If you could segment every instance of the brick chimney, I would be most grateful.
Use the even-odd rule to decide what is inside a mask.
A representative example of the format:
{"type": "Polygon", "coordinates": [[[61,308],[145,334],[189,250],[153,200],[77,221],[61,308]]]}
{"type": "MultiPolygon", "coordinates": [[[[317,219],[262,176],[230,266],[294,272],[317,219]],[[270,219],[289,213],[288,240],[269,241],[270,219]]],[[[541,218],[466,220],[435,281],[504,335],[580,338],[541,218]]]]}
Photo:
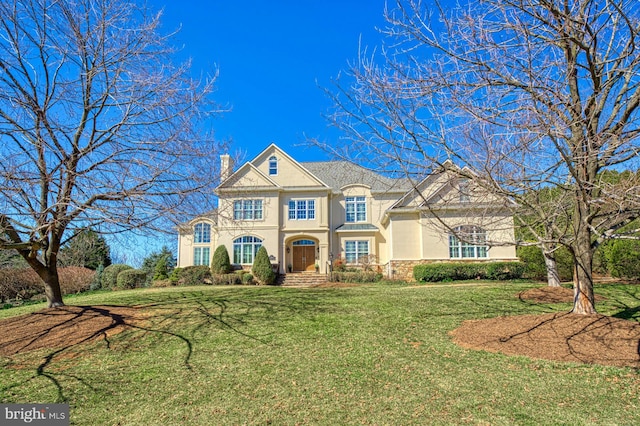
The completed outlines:
{"type": "Polygon", "coordinates": [[[223,154],[219,156],[221,161],[220,174],[220,180],[221,182],[227,179],[233,172],[233,161],[229,154],[223,154]]]}

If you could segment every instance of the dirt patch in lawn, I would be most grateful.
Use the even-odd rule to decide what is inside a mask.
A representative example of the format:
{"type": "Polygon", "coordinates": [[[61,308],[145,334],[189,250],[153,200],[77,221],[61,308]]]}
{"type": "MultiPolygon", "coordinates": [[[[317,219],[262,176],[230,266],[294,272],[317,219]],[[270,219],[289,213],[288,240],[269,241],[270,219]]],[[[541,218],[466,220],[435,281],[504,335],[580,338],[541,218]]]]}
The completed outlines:
{"type": "Polygon", "coordinates": [[[43,348],[52,349],[66,348],[113,335],[142,322],[144,316],[141,310],[133,307],[107,306],[63,306],[65,307],[44,309],[36,312],[6,319],[0,321],[0,355],[7,356],[43,348]]]}
{"type": "MultiPolygon", "coordinates": [[[[463,322],[462,326],[451,332],[454,342],[464,347],[477,350],[484,350],[512,355],[523,355],[533,358],[627,367],[640,368],[640,323],[624,319],[599,315],[580,315],[568,313],[551,313],[549,314],[500,317],[481,320],[470,320],[463,322]]],[[[573,299],[573,289],[547,286],[528,290],[518,294],[519,299],[542,303],[571,303],[573,299]]],[[[603,300],[603,297],[596,296],[596,300],[603,300]]]]}

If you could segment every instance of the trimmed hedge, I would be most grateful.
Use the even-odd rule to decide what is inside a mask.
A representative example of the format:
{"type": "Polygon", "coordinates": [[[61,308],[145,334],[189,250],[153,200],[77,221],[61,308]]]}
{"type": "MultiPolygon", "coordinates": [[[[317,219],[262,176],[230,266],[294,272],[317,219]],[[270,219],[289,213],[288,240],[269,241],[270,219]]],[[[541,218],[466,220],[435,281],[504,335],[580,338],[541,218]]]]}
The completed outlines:
{"type": "Polygon", "coordinates": [[[424,264],[415,266],[413,271],[414,279],[419,282],[435,282],[478,279],[497,280],[508,280],[522,278],[524,271],[524,264],[517,262],[497,262],[475,263],[451,262],[453,263],[438,263],[424,264]]]}
{"type": "Polygon", "coordinates": [[[212,276],[210,267],[203,265],[196,266],[190,266],[182,268],[175,268],[170,277],[170,282],[175,285],[186,286],[191,286],[207,284],[211,284],[212,276]]]}
{"type": "Polygon", "coordinates": [[[345,272],[338,271],[332,273],[332,281],[336,282],[351,283],[366,283],[377,282],[381,280],[383,276],[379,273],[372,271],[367,271],[345,272]]]}
{"type": "Polygon", "coordinates": [[[111,289],[116,288],[117,284],[117,278],[120,273],[126,270],[132,269],[134,268],[130,266],[125,264],[112,264],[105,268],[102,274],[101,280],[101,284],[102,288],[107,289],[111,289]]]}
{"type": "Polygon", "coordinates": [[[117,282],[116,289],[131,289],[144,287],[148,276],[148,272],[143,270],[133,269],[128,269],[121,272],[117,275],[117,282]]]}

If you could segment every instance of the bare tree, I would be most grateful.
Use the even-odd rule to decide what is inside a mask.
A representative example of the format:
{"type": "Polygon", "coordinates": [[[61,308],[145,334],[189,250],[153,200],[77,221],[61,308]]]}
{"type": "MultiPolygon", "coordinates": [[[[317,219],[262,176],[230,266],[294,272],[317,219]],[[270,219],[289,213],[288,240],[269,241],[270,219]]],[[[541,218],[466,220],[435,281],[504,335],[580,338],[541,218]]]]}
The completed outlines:
{"type": "Polygon", "coordinates": [[[461,3],[449,10],[436,1],[397,0],[394,8],[386,11],[389,45],[374,53],[361,52],[359,61],[351,67],[347,84],[338,79],[333,97],[337,108],[331,118],[355,143],[333,148],[337,155],[372,162],[372,167],[407,176],[419,175],[434,164],[439,165],[448,159],[475,172],[464,176],[489,193],[512,200],[516,217],[533,219],[519,223],[538,230],[536,244],[551,252],[560,245],[568,248],[574,259],[574,313],[595,313],[592,266],[595,247],[638,216],[640,187],[637,173],[629,173],[614,182],[604,178],[606,171],[637,168],[640,90],[640,10],[632,0],[478,0],[461,3]],[[531,195],[545,188],[554,188],[559,194],[550,200],[531,195]]]}
{"type": "Polygon", "coordinates": [[[204,197],[197,197],[212,188],[218,148],[207,128],[207,119],[219,110],[210,100],[215,76],[197,81],[191,77],[189,64],[174,65],[175,49],[170,45],[171,37],[160,33],[160,14],[153,14],[139,2],[120,0],[7,0],[0,3],[0,155],[3,161],[0,176],[0,248],[16,250],[43,279],[49,307],[63,305],[56,266],[58,253],[65,240],[65,233],[72,235],[79,229],[95,228],[102,233],[120,233],[136,229],[171,229],[165,218],[207,210],[204,197]]]}

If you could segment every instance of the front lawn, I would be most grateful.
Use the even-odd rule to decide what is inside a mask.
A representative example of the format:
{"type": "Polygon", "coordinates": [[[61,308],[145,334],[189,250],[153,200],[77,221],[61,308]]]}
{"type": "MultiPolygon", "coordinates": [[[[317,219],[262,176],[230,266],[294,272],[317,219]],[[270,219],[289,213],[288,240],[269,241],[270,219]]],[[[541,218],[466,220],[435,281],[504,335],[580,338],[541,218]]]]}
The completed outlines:
{"type": "MultiPolygon", "coordinates": [[[[448,333],[466,320],[508,315],[535,314],[569,310],[569,304],[533,304],[517,298],[517,294],[533,285],[496,283],[482,286],[411,286],[380,284],[340,288],[220,287],[216,286],[136,290],[85,295],[65,299],[69,305],[141,306],[142,320],[116,334],[109,333],[91,342],[0,357],[0,403],[69,401],[71,408],[71,423],[81,425],[265,425],[316,425],[533,424],[640,424],[640,373],[635,369],[545,361],[464,349],[453,344],[448,333]]],[[[597,306],[601,313],[639,321],[640,286],[608,285],[596,287],[596,292],[608,298],[597,306]]],[[[0,311],[3,318],[37,309],[30,306],[0,311]]]]}

